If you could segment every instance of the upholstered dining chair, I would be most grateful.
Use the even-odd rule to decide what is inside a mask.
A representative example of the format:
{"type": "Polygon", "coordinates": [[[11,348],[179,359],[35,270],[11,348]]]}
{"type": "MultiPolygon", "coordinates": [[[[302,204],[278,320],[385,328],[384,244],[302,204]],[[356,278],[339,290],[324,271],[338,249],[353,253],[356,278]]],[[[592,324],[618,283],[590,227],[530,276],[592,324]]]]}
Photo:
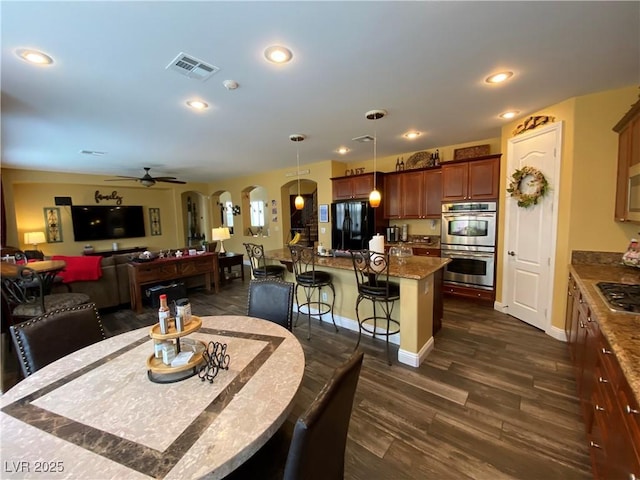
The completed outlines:
{"type": "Polygon", "coordinates": [[[245,243],[244,244],[250,264],[252,273],[252,278],[258,278],[275,277],[284,279],[285,272],[286,268],[281,265],[268,265],[266,262],[263,244],[245,243]]]}
{"type": "Polygon", "coordinates": [[[21,323],[10,326],[11,335],[20,362],[22,373],[26,377],[47,365],[69,354],[106,338],[106,336],[95,303],[89,303],[83,305],[55,310],[40,316],[32,318],[21,323]]]}
{"type": "Polygon", "coordinates": [[[42,279],[36,271],[26,266],[18,266],[15,276],[2,276],[1,281],[2,293],[7,303],[12,319],[12,323],[44,314],[51,311],[85,304],[90,302],[90,297],[82,293],[62,293],[44,294],[44,289],[42,279]]]}
{"type": "Polygon", "coordinates": [[[356,390],[364,355],[361,351],[356,351],[345,363],[338,367],[306,411],[298,418],[293,429],[292,436],[288,436],[286,428],[280,430],[251,458],[228,476],[228,480],[250,479],[319,480],[342,480],[344,476],[344,461],[348,429],[356,390]]]}
{"type": "Polygon", "coordinates": [[[247,315],[272,321],[292,331],[292,310],[295,284],[275,278],[265,278],[263,279],[254,279],[250,281],[248,297],[247,315]]]}

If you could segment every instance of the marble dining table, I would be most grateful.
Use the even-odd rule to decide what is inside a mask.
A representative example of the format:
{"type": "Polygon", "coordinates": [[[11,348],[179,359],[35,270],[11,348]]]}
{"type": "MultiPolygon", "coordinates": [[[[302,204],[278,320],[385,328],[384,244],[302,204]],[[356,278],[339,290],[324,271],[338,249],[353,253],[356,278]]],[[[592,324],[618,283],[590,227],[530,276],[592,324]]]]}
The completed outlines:
{"type": "Polygon", "coordinates": [[[304,374],[305,360],[301,345],[293,334],[275,323],[247,316],[202,316],[202,327],[188,336],[192,339],[226,344],[229,357],[229,370],[220,370],[212,383],[200,379],[198,375],[173,383],[154,383],[147,376],[147,360],[154,351],[154,344],[146,327],[112,337],[69,355],[43,368],[19,383],[0,397],[0,442],[1,478],[94,479],[162,479],[223,478],[249,458],[273,435],[289,414],[304,374]]]}

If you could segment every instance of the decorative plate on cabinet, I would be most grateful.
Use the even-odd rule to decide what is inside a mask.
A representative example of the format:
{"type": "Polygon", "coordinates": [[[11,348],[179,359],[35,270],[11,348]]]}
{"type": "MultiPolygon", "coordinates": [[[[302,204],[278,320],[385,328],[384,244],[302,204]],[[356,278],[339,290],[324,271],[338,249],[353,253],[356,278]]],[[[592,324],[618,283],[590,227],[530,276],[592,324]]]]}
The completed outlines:
{"type": "Polygon", "coordinates": [[[434,166],[434,160],[431,159],[431,153],[426,151],[422,151],[415,153],[409,157],[405,165],[405,169],[414,169],[427,167],[434,166]]]}

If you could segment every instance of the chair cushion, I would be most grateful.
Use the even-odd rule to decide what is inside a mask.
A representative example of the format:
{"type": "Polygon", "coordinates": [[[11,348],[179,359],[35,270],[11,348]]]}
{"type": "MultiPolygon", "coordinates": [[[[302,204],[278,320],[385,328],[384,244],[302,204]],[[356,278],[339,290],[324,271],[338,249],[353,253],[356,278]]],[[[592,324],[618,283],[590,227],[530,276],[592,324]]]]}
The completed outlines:
{"type": "Polygon", "coordinates": [[[378,299],[398,299],[400,296],[400,285],[394,282],[384,282],[378,281],[374,286],[368,282],[365,283],[360,286],[359,293],[368,297],[378,299]],[[388,289],[388,295],[387,292],[387,287],[388,289]]]}
{"type": "Polygon", "coordinates": [[[327,272],[321,271],[315,271],[315,277],[313,272],[309,271],[311,272],[306,272],[299,275],[296,278],[297,283],[304,286],[321,286],[328,285],[332,283],[332,279],[331,275],[327,272]]]}
{"type": "Polygon", "coordinates": [[[277,265],[267,265],[265,266],[254,270],[254,277],[260,278],[270,276],[283,276],[285,271],[285,267],[277,265]]]}
{"type": "MultiPolygon", "coordinates": [[[[57,294],[52,294],[44,296],[45,312],[82,305],[83,304],[89,303],[90,299],[88,295],[80,293],[61,293],[57,294]]],[[[39,303],[28,303],[26,304],[20,304],[15,307],[12,313],[17,316],[31,317],[43,314],[39,303]]]]}

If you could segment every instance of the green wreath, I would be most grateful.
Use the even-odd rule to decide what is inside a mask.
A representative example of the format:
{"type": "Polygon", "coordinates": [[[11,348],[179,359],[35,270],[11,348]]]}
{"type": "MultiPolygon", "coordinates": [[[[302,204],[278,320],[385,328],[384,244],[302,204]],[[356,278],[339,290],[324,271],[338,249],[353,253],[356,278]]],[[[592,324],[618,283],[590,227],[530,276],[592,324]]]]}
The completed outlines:
{"type": "Polygon", "coordinates": [[[542,172],[530,166],[525,166],[520,169],[516,169],[511,178],[511,182],[507,190],[513,198],[517,198],[517,206],[527,208],[537,204],[539,199],[543,197],[548,192],[549,186],[548,182],[542,172]],[[529,176],[533,178],[527,183],[531,187],[536,189],[531,193],[523,193],[521,190],[522,181],[529,176]]]}

